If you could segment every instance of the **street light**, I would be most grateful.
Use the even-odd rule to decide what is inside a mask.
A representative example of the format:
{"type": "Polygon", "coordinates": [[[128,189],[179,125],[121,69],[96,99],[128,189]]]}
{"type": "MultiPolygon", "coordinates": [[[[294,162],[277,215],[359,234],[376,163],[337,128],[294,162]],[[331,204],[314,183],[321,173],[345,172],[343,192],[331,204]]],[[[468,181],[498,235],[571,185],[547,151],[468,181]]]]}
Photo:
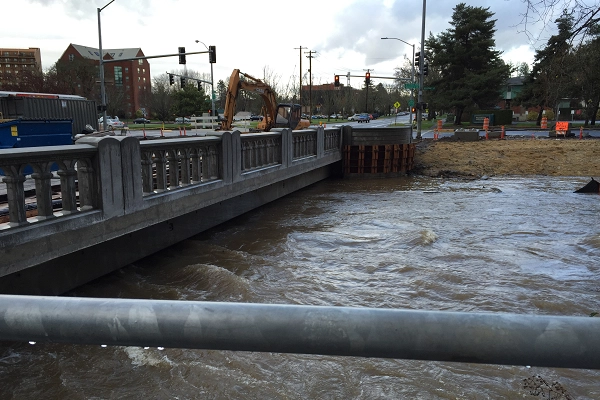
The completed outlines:
{"type": "MultiPolygon", "coordinates": [[[[212,117],[216,117],[215,102],[215,93],[214,89],[213,70],[213,63],[210,63],[211,69],[211,95],[212,113],[212,117]]],[[[202,41],[196,40],[194,41],[197,43],[201,43],[206,49],[210,51],[208,47],[202,41]]]]}
{"type": "Polygon", "coordinates": [[[97,8],[98,24],[99,48],[99,62],[100,74],[101,96],[101,106],[103,118],[103,131],[107,130],[106,100],[105,81],[104,71],[103,54],[102,46],[101,27],[101,20],[100,15],[101,11],[107,7],[116,0],[112,0],[102,8],[97,8]]]}
{"type": "MultiPolygon", "coordinates": [[[[397,38],[383,37],[382,40],[397,40],[402,42],[410,46],[412,46],[412,49],[413,53],[411,61],[412,67],[412,82],[414,85],[415,77],[415,64],[414,66],[415,58],[415,45],[407,42],[401,39],[397,38]]],[[[413,106],[409,107],[409,121],[412,127],[412,107],[413,106]]],[[[414,92],[412,88],[411,91],[411,99],[414,106],[414,92]]]]}

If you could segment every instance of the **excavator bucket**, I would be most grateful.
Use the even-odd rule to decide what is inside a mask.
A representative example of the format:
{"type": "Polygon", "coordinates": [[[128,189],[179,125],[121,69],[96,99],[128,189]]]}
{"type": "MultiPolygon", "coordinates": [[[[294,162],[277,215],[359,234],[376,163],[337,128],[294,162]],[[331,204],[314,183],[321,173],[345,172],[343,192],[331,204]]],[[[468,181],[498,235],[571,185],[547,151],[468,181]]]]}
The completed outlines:
{"type": "Polygon", "coordinates": [[[574,193],[591,193],[600,194],[600,183],[597,181],[592,177],[590,182],[583,187],[575,191],[574,193]]]}

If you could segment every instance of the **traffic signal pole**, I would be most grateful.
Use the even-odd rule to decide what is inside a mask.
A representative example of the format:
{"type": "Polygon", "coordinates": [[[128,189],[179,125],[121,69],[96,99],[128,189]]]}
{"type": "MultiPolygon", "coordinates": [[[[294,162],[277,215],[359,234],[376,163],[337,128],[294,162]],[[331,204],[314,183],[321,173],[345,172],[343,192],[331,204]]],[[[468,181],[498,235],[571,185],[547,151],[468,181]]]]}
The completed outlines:
{"type": "Polygon", "coordinates": [[[423,74],[424,58],[424,51],[425,29],[426,2],[427,0],[423,0],[422,26],[421,39],[421,45],[419,57],[419,86],[418,97],[417,118],[417,134],[416,139],[421,141],[422,135],[422,111],[423,84],[424,78],[423,74]]]}

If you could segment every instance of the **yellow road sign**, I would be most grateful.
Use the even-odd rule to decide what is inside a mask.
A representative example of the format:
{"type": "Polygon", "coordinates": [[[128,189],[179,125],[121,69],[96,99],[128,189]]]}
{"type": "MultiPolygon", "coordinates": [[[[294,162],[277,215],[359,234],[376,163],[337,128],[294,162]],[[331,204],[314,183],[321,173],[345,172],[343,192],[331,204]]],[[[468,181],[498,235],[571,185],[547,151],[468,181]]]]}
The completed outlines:
{"type": "Polygon", "coordinates": [[[401,104],[399,102],[395,102],[394,105],[395,108],[400,108],[401,104]]]}

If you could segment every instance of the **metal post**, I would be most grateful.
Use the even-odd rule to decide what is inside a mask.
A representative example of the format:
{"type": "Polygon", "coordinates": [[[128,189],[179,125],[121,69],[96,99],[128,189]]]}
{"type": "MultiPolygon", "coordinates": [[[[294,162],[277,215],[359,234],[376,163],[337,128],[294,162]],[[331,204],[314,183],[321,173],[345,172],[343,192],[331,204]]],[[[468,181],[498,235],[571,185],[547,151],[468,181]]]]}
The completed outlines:
{"type": "MultiPolygon", "coordinates": [[[[416,83],[415,82],[415,45],[407,42],[401,39],[397,38],[383,37],[382,40],[391,39],[397,40],[402,42],[412,47],[412,56],[411,60],[412,68],[412,84],[416,83]]],[[[412,129],[412,107],[409,107],[409,122],[412,129]]],[[[414,105],[414,89],[411,89],[411,99],[414,105]]],[[[412,140],[412,135],[411,138],[412,140]]]]}
{"type": "Polygon", "coordinates": [[[106,101],[105,81],[104,70],[104,66],[102,45],[101,28],[101,19],[100,15],[101,11],[107,7],[116,0],[112,0],[103,7],[97,9],[98,21],[99,50],[99,62],[100,74],[101,96],[101,105],[103,114],[103,131],[107,131],[107,124],[106,101]]]}
{"type": "MultiPolygon", "coordinates": [[[[422,26],[421,39],[421,44],[419,62],[420,67],[419,76],[419,82],[418,103],[421,104],[423,95],[423,73],[422,73],[424,62],[424,51],[425,29],[426,7],[426,0],[423,0],[422,26]]],[[[421,135],[422,129],[422,111],[420,106],[417,110],[417,140],[419,140],[423,137],[421,135]]]]}
{"type": "MultiPolygon", "coordinates": [[[[416,45],[412,44],[412,52],[413,50],[412,59],[412,78],[411,84],[413,84],[414,86],[415,80],[415,59],[414,61],[415,55],[415,46],[416,45]]],[[[412,131],[412,106],[410,106],[409,109],[409,121],[412,131]]],[[[414,88],[411,88],[411,100],[414,106],[414,88]]],[[[412,140],[412,133],[411,135],[411,142],[412,140]]]]}
{"type": "Polygon", "coordinates": [[[566,368],[600,369],[600,318],[494,313],[477,313],[338,307],[184,301],[0,295],[0,341],[47,342],[124,346],[160,346],[165,347],[369,357],[566,368]]]}
{"type": "MultiPolygon", "coordinates": [[[[216,117],[215,100],[214,80],[213,73],[213,63],[210,63],[211,67],[211,95],[212,113],[212,117],[215,118],[216,117]]],[[[215,121],[214,118],[213,121],[215,121]]]]}
{"type": "Polygon", "coordinates": [[[101,7],[97,9],[98,23],[99,47],[99,66],[100,74],[101,106],[103,118],[103,131],[107,131],[107,123],[106,104],[105,81],[104,71],[103,56],[102,44],[101,29],[101,19],[100,15],[101,11],[101,7]]]}

